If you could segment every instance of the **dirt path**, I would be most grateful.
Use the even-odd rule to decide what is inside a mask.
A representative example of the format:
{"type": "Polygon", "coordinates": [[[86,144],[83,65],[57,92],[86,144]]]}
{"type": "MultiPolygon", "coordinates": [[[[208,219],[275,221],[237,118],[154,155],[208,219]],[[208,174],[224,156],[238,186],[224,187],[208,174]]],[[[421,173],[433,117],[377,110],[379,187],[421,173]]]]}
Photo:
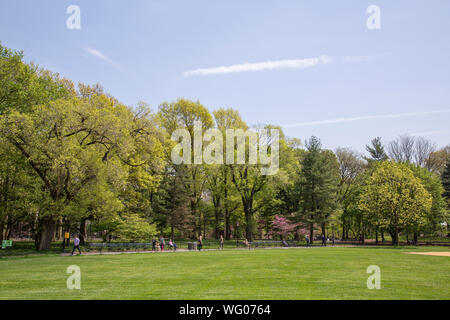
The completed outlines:
{"type": "Polygon", "coordinates": [[[408,254],[427,255],[434,256],[445,256],[450,257],[450,251],[448,252],[408,252],[408,254]]]}

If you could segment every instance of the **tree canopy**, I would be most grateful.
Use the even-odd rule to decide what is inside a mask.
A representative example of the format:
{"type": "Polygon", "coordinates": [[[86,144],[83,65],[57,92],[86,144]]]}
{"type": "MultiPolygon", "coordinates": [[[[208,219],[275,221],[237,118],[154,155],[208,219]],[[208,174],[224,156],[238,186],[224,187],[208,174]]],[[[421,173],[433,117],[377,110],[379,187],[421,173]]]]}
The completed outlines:
{"type": "MultiPolygon", "coordinates": [[[[334,151],[323,148],[320,139],[314,136],[305,141],[286,136],[279,126],[270,123],[249,126],[236,109],[225,107],[211,111],[200,102],[181,98],[171,102],[163,102],[153,111],[144,101],[128,107],[98,85],[78,84],[23,60],[23,53],[10,50],[0,44],[0,196],[0,240],[23,236],[32,237],[38,250],[47,250],[55,239],[62,240],[62,232],[78,233],[83,243],[91,235],[105,240],[146,241],[159,235],[182,238],[213,237],[256,239],[277,237],[301,239],[308,232],[312,241],[317,233],[327,235],[341,229],[343,239],[390,233],[395,243],[399,244],[399,234],[434,235],[442,234],[446,222],[448,228],[450,204],[450,165],[447,148],[439,149],[428,139],[402,136],[389,143],[386,150],[379,136],[366,145],[367,155],[361,155],[349,148],[339,148],[334,151]],[[197,146],[194,137],[214,128],[225,141],[233,141],[231,147],[222,144],[223,154],[231,152],[231,159],[238,159],[242,146],[244,162],[198,162],[193,152],[190,156],[192,163],[176,163],[170,159],[177,142],[171,136],[177,129],[186,129],[191,136],[190,148],[197,146]],[[276,170],[267,174],[269,168],[264,160],[273,156],[276,160],[276,170]],[[248,134],[240,141],[229,135],[232,129],[248,134]],[[264,151],[253,164],[249,161],[251,150],[264,151]]],[[[201,145],[201,152],[209,151],[220,160],[221,152],[211,148],[217,137],[211,134],[201,145]]]]}

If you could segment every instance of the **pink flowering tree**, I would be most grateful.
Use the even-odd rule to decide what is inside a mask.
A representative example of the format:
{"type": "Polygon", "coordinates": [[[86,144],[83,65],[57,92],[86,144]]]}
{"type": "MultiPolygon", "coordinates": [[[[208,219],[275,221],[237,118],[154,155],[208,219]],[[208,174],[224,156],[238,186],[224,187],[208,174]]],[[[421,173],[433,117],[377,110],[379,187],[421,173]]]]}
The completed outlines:
{"type": "Polygon", "coordinates": [[[287,218],[277,215],[276,214],[272,223],[273,234],[278,235],[283,239],[288,236],[294,233],[295,229],[300,225],[295,223],[290,222],[287,218]]]}
{"type": "Polygon", "coordinates": [[[304,239],[306,235],[309,235],[310,231],[306,228],[301,228],[297,230],[297,233],[300,235],[301,239],[304,239]]]}

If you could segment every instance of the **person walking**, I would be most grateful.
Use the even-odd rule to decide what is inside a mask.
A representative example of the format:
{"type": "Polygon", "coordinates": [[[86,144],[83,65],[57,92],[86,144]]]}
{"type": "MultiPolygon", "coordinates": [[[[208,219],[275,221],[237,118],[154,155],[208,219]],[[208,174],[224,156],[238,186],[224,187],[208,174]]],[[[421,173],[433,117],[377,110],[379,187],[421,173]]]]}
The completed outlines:
{"type": "Polygon", "coordinates": [[[306,247],[311,247],[310,240],[309,236],[307,234],[305,237],[306,243],[306,247]]]}
{"type": "Polygon", "coordinates": [[[164,237],[162,236],[161,235],[160,242],[160,247],[161,251],[164,251],[165,241],[164,237]]]}
{"type": "Polygon", "coordinates": [[[152,239],[152,251],[156,251],[156,242],[158,242],[154,239],[152,239]]]}
{"type": "Polygon", "coordinates": [[[219,241],[219,249],[222,250],[223,250],[224,244],[224,240],[223,235],[221,235],[219,241]]]}
{"type": "Polygon", "coordinates": [[[327,240],[324,234],[322,234],[322,246],[326,246],[326,242],[327,240]]]}
{"type": "Polygon", "coordinates": [[[79,240],[78,235],[75,235],[74,238],[74,247],[72,251],[71,256],[73,256],[75,249],[78,249],[80,255],[82,255],[80,248],[80,238],[79,240]]]}
{"type": "Polygon", "coordinates": [[[247,239],[245,239],[244,243],[247,248],[250,249],[250,245],[247,239]]]}
{"type": "Polygon", "coordinates": [[[199,238],[197,246],[198,250],[201,251],[203,243],[202,240],[202,235],[200,235],[199,238]]]}

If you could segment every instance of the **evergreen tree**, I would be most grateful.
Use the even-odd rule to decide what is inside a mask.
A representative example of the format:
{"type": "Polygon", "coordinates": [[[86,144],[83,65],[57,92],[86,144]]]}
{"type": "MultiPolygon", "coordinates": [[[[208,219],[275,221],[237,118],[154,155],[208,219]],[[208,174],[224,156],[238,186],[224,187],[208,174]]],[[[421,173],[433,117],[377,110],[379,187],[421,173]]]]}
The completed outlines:
{"type": "Polygon", "coordinates": [[[337,201],[339,178],[339,165],[335,156],[330,150],[321,150],[321,143],[318,138],[313,136],[307,143],[307,152],[303,160],[303,165],[300,174],[300,183],[299,181],[301,207],[300,212],[304,222],[309,226],[311,242],[313,240],[314,226],[316,224],[321,225],[322,233],[325,234],[325,230],[328,219],[335,210],[337,206],[337,201]]]}
{"type": "Polygon", "coordinates": [[[365,158],[368,162],[375,161],[383,161],[388,159],[388,157],[384,149],[384,147],[381,141],[381,137],[377,137],[373,139],[372,139],[370,145],[366,145],[366,149],[369,153],[371,157],[365,157],[365,158]]]}

